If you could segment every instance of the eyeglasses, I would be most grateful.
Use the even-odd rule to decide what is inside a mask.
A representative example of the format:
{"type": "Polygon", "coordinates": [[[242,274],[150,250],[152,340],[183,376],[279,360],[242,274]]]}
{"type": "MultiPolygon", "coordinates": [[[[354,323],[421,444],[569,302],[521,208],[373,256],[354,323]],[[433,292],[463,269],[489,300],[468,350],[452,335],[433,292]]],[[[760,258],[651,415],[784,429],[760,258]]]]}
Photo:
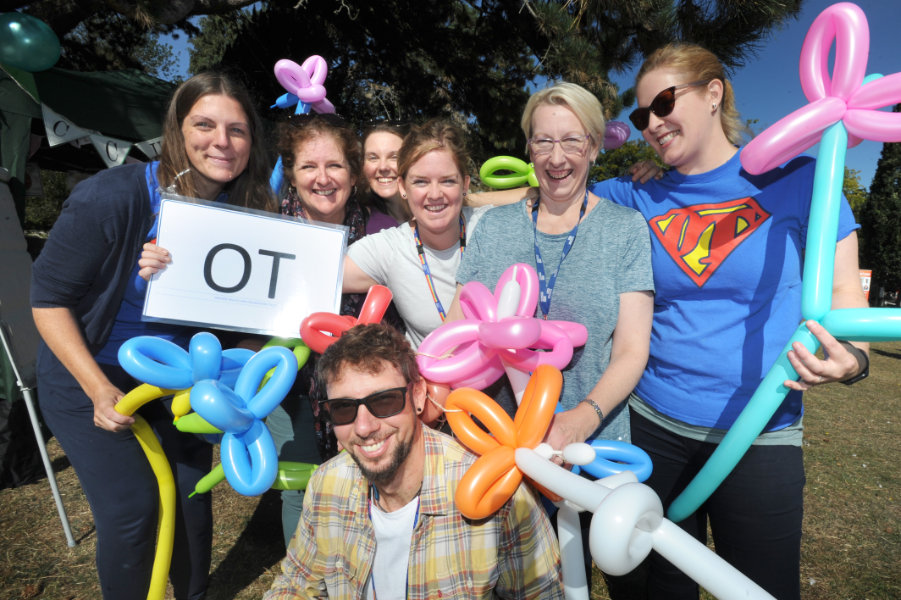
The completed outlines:
{"type": "Polygon", "coordinates": [[[551,153],[555,144],[559,143],[562,151],[566,154],[581,154],[586,148],[590,135],[587,134],[582,136],[569,136],[559,140],[547,138],[530,138],[528,141],[530,148],[535,155],[545,155],[551,153]]]}
{"type": "Polygon", "coordinates": [[[675,96],[675,90],[706,85],[713,80],[704,80],[668,87],[656,95],[648,107],[641,107],[637,108],[630,113],[629,118],[638,131],[642,131],[648,127],[649,124],[650,112],[661,118],[668,116],[674,109],[676,97],[675,96]]]}
{"type": "Polygon", "coordinates": [[[360,405],[365,405],[371,414],[378,418],[385,418],[393,416],[401,412],[405,406],[409,384],[405,386],[383,390],[359,399],[347,398],[341,398],[329,399],[322,402],[322,406],[328,415],[333,425],[337,426],[353,423],[356,418],[360,405]]]}

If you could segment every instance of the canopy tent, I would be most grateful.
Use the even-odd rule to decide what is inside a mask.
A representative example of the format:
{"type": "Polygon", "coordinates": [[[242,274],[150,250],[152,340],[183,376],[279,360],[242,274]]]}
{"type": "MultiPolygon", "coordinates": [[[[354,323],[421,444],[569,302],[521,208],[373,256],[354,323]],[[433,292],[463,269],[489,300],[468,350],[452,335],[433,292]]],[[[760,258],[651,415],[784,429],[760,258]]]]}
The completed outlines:
{"type": "Polygon", "coordinates": [[[140,160],[155,157],[166,107],[175,88],[172,84],[135,70],[100,72],[79,72],[56,68],[30,73],[0,64],[0,165],[8,170],[12,179],[10,184],[20,215],[24,201],[26,162],[36,163],[41,168],[62,171],[94,172],[122,162],[132,153],[140,160]],[[133,149],[135,145],[142,151],[137,153],[133,149]]]}

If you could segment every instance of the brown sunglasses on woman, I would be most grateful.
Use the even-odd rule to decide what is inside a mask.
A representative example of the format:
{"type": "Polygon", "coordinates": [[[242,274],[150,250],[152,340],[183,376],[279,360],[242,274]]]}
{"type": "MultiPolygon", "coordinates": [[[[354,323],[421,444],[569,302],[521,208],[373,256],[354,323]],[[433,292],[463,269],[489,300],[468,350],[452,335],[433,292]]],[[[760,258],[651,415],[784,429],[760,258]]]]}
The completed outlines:
{"type": "Polygon", "coordinates": [[[649,124],[650,112],[661,118],[665,117],[672,113],[675,105],[675,90],[706,85],[713,80],[709,80],[699,81],[668,87],[656,95],[649,106],[637,108],[630,113],[629,118],[638,131],[642,131],[648,127],[649,124]]]}

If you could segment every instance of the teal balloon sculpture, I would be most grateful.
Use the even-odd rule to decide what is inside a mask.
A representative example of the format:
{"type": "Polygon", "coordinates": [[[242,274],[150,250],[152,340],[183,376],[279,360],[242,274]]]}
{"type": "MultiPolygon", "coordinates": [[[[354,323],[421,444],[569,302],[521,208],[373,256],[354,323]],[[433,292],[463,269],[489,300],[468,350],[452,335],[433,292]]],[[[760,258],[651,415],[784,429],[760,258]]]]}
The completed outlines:
{"type": "MultiPolygon", "coordinates": [[[[785,117],[747,144],[741,154],[742,165],[749,173],[758,174],[774,168],[819,143],[804,261],[801,311],[803,319],[817,321],[836,338],[857,341],[880,341],[901,340],[901,310],[894,308],[831,309],[835,253],[846,151],[864,139],[886,142],[901,142],[901,114],[876,110],[901,102],[901,74],[864,76],[870,39],[866,18],[860,8],[850,2],[831,5],[816,18],[803,43],[800,64],[802,89],[810,103],[785,117]],[[829,55],[833,40],[836,46],[833,74],[829,77],[829,55]]],[[[813,354],[819,347],[819,343],[803,322],[793,334],[777,360],[722,441],[701,470],[670,506],[667,516],[677,523],[696,511],[728,475],[764,428],[789,391],[782,382],[800,378],[786,356],[794,342],[800,342],[813,354]]]]}

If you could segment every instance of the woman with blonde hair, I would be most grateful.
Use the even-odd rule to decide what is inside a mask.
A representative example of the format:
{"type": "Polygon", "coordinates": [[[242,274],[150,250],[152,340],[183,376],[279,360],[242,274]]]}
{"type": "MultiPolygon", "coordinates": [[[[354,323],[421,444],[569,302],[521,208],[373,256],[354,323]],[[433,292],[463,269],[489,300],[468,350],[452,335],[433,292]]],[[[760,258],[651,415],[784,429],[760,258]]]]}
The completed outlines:
{"type": "MultiPolygon", "coordinates": [[[[588,91],[572,83],[560,83],[531,95],[523,113],[522,127],[539,184],[537,197],[491,210],[479,223],[457,275],[458,287],[474,279],[492,288],[509,265],[520,262],[534,266],[540,278],[538,317],[579,322],[588,327],[588,343],[575,352],[572,362],[563,370],[564,388],[559,402],[563,411],[555,415],[546,441],[559,450],[568,444],[596,438],[629,440],[628,414],[623,404],[645,367],[652,316],[653,289],[647,228],[638,213],[593,194],[587,188],[588,171],[601,148],[605,125],[599,101],[588,91]]],[[[497,400],[512,411],[512,396],[506,389],[497,400]]],[[[459,301],[454,300],[453,316],[460,318],[459,301]]]]}
{"type": "MultiPolygon", "coordinates": [[[[738,159],[743,127],[735,107],[734,93],[718,58],[705,49],[693,44],[672,44],[655,51],[640,68],[636,82],[638,107],[630,115],[631,121],[664,162],[673,167],[662,179],[639,184],[623,179],[600,182],[592,191],[641,212],[650,228],[656,292],[649,362],[629,401],[633,442],[651,455],[655,469],[647,482],[668,506],[700,470],[744,408],[801,320],[802,261],[812,195],[814,160],[803,156],[760,176],[744,172],[738,159]]],[[[807,325],[826,351],[821,360],[797,343],[787,355],[801,379],[784,383],[791,391],[738,465],[700,509],[679,524],[703,542],[710,524],[717,552],[778,599],[800,597],[800,550],[804,473],[802,457],[802,391],[829,382],[853,383],[868,373],[867,344],[838,341],[812,320],[807,325]]],[[[866,307],[858,273],[856,224],[846,201],[842,202],[836,243],[832,308],[866,307]]],[[[698,598],[698,586],[656,553],[646,563],[649,589],[636,592],[654,598],[698,598]]]]}

